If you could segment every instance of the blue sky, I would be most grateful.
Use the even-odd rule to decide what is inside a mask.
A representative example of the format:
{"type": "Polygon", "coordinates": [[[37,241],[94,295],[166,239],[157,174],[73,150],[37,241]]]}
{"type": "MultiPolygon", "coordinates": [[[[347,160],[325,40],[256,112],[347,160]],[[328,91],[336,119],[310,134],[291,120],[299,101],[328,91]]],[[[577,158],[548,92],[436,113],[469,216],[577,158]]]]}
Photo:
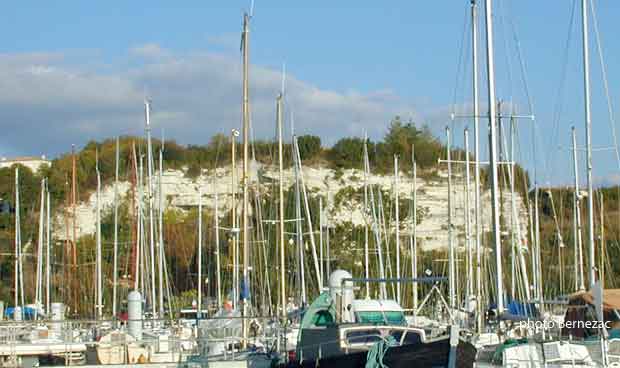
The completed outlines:
{"type": "MultiPolygon", "coordinates": [[[[242,12],[249,7],[249,1],[155,1],[143,2],[113,1],[99,2],[67,1],[47,2],[21,1],[3,5],[0,27],[0,126],[6,132],[0,140],[0,155],[55,154],[68,150],[71,143],[83,144],[90,139],[141,132],[142,97],[147,93],[154,101],[154,125],[182,143],[205,143],[214,132],[226,132],[239,124],[239,39],[242,12]]],[[[449,122],[452,103],[471,104],[469,68],[457,73],[461,43],[470,1],[338,1],[291,2],[256,0],[251,35],[253,122],[257,136],[271,137],[273,130],[273,99],[278,91],[281,65],[287,63],[289,111],[293,113],[297,132],[319,134],[328,145],[341,136],[369,134],[380,138],[394,113],[412,117],[418,123],[429,125],[438,135],[449,122]]],[[[520,122],[520,158],[529,169],[536,160],[542,181],[565,182],[571,178],[569,152],[556,146],[569,143],[569,125],[575,124],[583,142],[583,120],[579,12],[575,17],[567,60],[564,56],[573,1],[497,0],[495,4],[498,97],[512,101],[520,113],[529,113],[512,27],[516,30],[527,72],[526,77],[538,124],[539,156],[535,161],[531,155],[532,134],[530,121],[520,122]],[[563,90],[562,113],[553,120],[564,62],[567,66],[563,90]]],[[[617,1],[595,1],[612,102],[618,99],[620,47],[614,43],[620,6],[617,1]]],[[[591,54],[593,94],[594,144],[603,148],[613,144],[593,31],[591,54]]],[[[598,182],[612,182],[619,169],[613,151],[596,152],[595,172],[598,182]]],[[[468,121],[453,125],[458,138],[468,121]]],[[[481,88],[481,102],[486,105],[485,88],[481,88]]],[[[462,68],[470,66],[467,55],[462,68]]]]}

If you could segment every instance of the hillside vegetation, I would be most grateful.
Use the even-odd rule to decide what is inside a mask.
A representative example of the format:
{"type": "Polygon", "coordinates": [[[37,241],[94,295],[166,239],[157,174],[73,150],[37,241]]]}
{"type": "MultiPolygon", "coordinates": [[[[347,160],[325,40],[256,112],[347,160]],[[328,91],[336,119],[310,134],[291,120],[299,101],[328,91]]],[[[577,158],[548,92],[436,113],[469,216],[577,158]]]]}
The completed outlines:
{"type": "MultiPolygon", "coordinates": [[[[383,174],[393,173],[393,156],[400,156],[400,171],[410,176],[412,168],[412,150],[414,146],[419,177],[438,178],[438,158],[445,158],[446,147],[428,129],[396,117],[390,122],[383,140],[366,142],[372,172],[383,174]]],[[[63,211],[70,201],[72,164],[72,153],[67,153],[53,160],[50,167],[35,173],[24,167],[20,168],[20,204],[22,241],[26,253],[32,255],[37,244],[40,183],[42,178],[47,178],[52,202],[52,212],[63,211]]],[[[172,283],[176,294],[195,288],[197,211],[193,209],[185,212],[167,210],[164,216],[164,237],[167,243],[166,254],[172,283]]],[[[165,141],[153,140],[153,151],[157,166],[158,155],[162,149],[164,169],[179,169],[190,179],[199,176],[202,170],[230,165],[232,150],[230,136],[216,134],[204,145],[181,145],[172,140],[165,141]]],[[[572,236],[572,192],[562,189],[541,192],[541,234],[543,259],[562,257],[562,265],[573,265],[572,236]],[[559,255],[558,228],[566,246],[559,255]]],[[[362,169],[363,138],[343,137],[331,147],[324,147],[319,136],[304,135],[297,137],[299,150],[304,166],[322,166],[338,171],[351,168],[362,169]]],[[[77,200],[85,200],[96,188],[96,159],[104,184],[114,181],[116,139],[108,139],[101,142],[90,142],[76,152],[77,200]]],[[[13,280],[14,257],[7,255],[13,252],[15,231],[14,224],[15,177],[13,168],[0,169],[0,199],[13,210],[0,213],[0,280],[13,280]]],[[[336,267],[359,269],[357,247],[364,235],[363,228],[340,223],[333,231],[334,237],[332,269],[336,267]]],[[[607,276],[617,274],[620,266],[610,261],[619,255],[618,188],[599,190],[605,197],[605,243],[607,247],[607,276]]],[[[120,136],[120,181],[135,181],[136,166],[147,168],[145,140],[140,137],[120,136]]],[[[129,200],[121,202],[119,238],[122,274],[129,274],[130,244],[135,242],[134,223],[129,200]]],[[[83,285],[92,285],[95,236],[84,236],[78,240],[78,263],[84,266],[83,285]]],[[[570,291],[572,272],[567,270],[560,275],[560,267],[545,264],[544,282],[547,292],[570,291]]],[[[54,241],[54,282],[60,295],[64,297],[68,288],[62,283],[66,280],[67,244],[54,241]]],[[[113,227],[113,213],[108,209],[103,213],[102,224],[105,272],[108,276],[111,272],[113,227]]],[[[277,164],[277,143],[272,141],[259,140],[252,142],[251,155],[259,162],[269,165],[277,164]]],[[[532,198],[527,172],[517,165],[515,169],[515,186],[522,196],[532,198]]],[[[34,292],[34,259],[30,255],[24,262],[28,301],[34,292]]],[[[444,253],[434,251],[420,256],[421,269],[438,267],[435,260],[446,257],[444,253]]],[[[230,238],[224,235],[220,238],[224,269],[230,269],[230,238]]],[[[285,192],[286,218],[295,218],[294,191],[290,189],[285,192]]],[[[1,282],[0,287],[0,300],[12,300],[12,282],[1,282]]],[[[275,201],[266,205],[264,218],[277,218],[277,205],[275,201]]],[[[508,165],[501,165],[500,173],[502,191],[508,188],[508,165]]],[[[257,277],[276,279],[275,270],[257,267],[257,277]]],[[[284,160],[287,167],[292,165],[292,145],[285,143],[284,160]]],[[[276,256],[269,250],[257,247],[256,259],[265,259],[276,256]]],[[[310,200],[314,225],[318,223],[318,199],[310,200]]],[[[204,239],[213,239],[212,225],[204,227],[204,239]]],[[[273,244],[275,227],[267,227],[265,235],[273,244]]],[[[205,224],[213,224],[213,213],[206,211],[203,220],[205,224]]],[[[464,159],[464,151],[456,149],[452,154],[453,159],[464,159]]],[[[92,310],[89,299],[82,294],[84,310],[92,310]]],[[[404,218],[410,210],[407,203],[401,203],[401,214],[404,218]]],[[[211,256],[206,277],[214,279],[211,256]]],[[[488,184],[486,171],[483,167],[481,174],[483,186],[488,184]]],[[[235,156],[241,159],[241,145],[238,141],[235,156]]],[[[228,215],[219,226],[231,227],[228,215]]],[[[213,242],[207,242],[207,253],[212,252],[213,242]]],[[[289,223],[287,231],[294,232],[294,223],[289,223]]],[[[505,257],[505,270],[509,270],[508,257],[505,257]]],[[[212,283],[206,287],[213,296],[212,283]]],[[[510,254],[507,241],[505,254],[510,254]]],[[[583,239],[588,239],[584,230],[583,239]]],[[[257,229],[263,225],[255,223],[257,229]]]]}

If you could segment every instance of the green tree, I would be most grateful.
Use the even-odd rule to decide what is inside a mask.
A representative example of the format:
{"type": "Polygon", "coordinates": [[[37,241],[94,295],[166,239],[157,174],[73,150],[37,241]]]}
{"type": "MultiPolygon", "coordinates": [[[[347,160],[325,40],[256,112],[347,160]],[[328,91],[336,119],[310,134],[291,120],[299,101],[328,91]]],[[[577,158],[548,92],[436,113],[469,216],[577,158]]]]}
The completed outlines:
{"type": "Polygon", "coordinates": [[[394,154],[400,156],[402,166],[406,165],[411,168],[411,160],[412,146],[415,146],[416,163],[420,168],[425,169],[435,167],[438,159],[442,154],[444,147],[439,140],[432,135],[429,128],[425,126],[418,128],[414,122],[410,121],[406,123],[402,122],[398,115],[391,122],[383,142],[377,146],[378,163],[380,167],[387,168],[391,168],[394,154]]]}
{"type": "MultiPolygon", "coordinates": [[[[7,168],[0,169],[0,201],[8,205],[10,211],[0,213],[0,254],[10,254],[14,252],[15,220],[15,168],[19,167],[20,221],[20,230],[22,241],[22,247],[31,242],[36,242],[39,210],[40,210],[40,190],[41,179],[28,168],[20,164],[7,168]]],[[[14,269],[13,257],[0,257],[0,279],[4,281],[0,283],[0,298],[6,299],[12,292],[11,283],[7,280],[12,280],[14,269]]],[[[28,268],[31,264],[25,260],[25,274],[29,273],[28,268]]],[[[29,294],[28,278],[25,279],[27,292],[29,294]]]]}
{"type": "Polygon", "coordinates": [[[308,160],[313,158],[317,156],[321,151],[321,141],[320,137],[313,135],[302,135],[297,138],[297,141],[300,155],[302,160],[308,160]]]}
{"type": "MultiPolygon", "coordinates": [[[[358,168],[362,167],[362,160],[364,140],[361,138],[354,137],[352,138],[348,137],[340,139],[330,150],[328,156],[334,168],[358,168]]],[[[372,145],[369,141],[369,154],[375,150],[370,149],[372,145]]]]}

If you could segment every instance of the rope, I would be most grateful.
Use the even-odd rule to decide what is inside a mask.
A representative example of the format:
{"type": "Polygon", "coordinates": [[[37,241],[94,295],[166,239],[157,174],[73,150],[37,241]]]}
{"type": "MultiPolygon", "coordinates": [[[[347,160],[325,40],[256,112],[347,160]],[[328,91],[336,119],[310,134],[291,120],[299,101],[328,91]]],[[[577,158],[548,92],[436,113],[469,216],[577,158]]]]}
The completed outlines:
{"type": "Polygon", "coordinates": [[[384,364],[383,359],[385,355],[390,347],[397,346],[397,342],[393,336],[389,335],[385,338],[383,338],[373,345],[367,354],[367,359],[366,363],[365,368],[390,368],[384,364]]]}
{"type": "MultiPolygon", "coordinates": [[[[513,71],[512,73],[513,66],[511,61],[510,50],[508,43],[507,31],[506,30],[504,9],[500,0],[499,3],[499,10],[498,25],[501,30],[502,34],[501,38],[503,42],[503,56],[504,56],[507,68],[506,69],[508,81],[508,87],[509,103],[511,107],[511,112],[514,108],[513,100],[514,92],[513,71]]],[[[499,46],[498,48],[498,54],[499,52],[499,46]]],[[[516,40],[516,34],[515,37],[516,40]]]]}
{"type": "Polygon", "coordinates": [[[454,85],[453,98],[451,109],[451,115],[456,115],[456,107],[457,95],[459,88],[459,83],[461,75],[461,71],[463,66],[463,61],[465,57],[466,47],[467,37],[467,30],[469,23],[468,13],[466,11],[465,14],[463,24],[462,37],[459,43],[459,50],[457,66],[454,85]]]}
{"type": "MultiPolygon", "coordinates": [[[[547,156],[543,164],[543,169],[546,174],[543,181],[547,182],[554,177],[556,166],[551,164],[559,150],[559,141],[558,143],[560,121],[563,113],[565,84],[567,79],[567,73],[569,58],[569,53],[573,35],[573,30],[575,14],[576,1],[573,0],[568,27],[566,41],[564,45],[562,60],[562,64],[558,89],[555,98],[554,109],[552,117],[552,122],[553,126],[551,135],[549,141],[547,156]]],[[[533,132],[534,135],[541,135],[533,132]]]]}
{"type": "Polygon", "coordinates": [[[529,113],[533,115],[534,113],[534,109],[533,100],[531,96],[527,81],[527,77],[525,61],[521,47],[520,40],[517,33],[516,27],[514,23],[513,18],[507,18],[512,31],[512,34],[515,45],[517,56],[519,62],[520,72],[521,81],[523,85],[525,96],[528,102],[529,113]]]}
{"type": "Polygon", "coordinates": [[[595,32],[598,55],[601,66],[601,70],[608,111],[610,125],[612,132],[612,136],[614,144],[614,148],[616,159],[620,170],[620,152],[618,146],[618,141],[616,131],[616,126],[613,111],[612,101],[610,95],[605,61],[603,53],[599,30],[598,26],[598,22],[593,1],[590,1],[590,5],[593,19],[593,23],[595,32]]]}

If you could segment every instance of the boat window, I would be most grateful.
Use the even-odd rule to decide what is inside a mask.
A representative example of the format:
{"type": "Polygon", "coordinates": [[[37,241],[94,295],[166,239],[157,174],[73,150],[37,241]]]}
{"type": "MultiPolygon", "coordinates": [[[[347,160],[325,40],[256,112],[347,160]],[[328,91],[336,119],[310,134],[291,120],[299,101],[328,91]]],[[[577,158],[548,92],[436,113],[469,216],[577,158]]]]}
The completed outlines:
{"type": "Polygon", "coordinates": [[[313,323],[311,323],[315,326],[329,326],[334,324],[334,320],[333,317],[329,311],[325,310],[321,310],[316,313],[313,319],[313,323]]]}
{"type": "Polygon", "coordinates": [[[405,317],[403,313],[399,311],[386,311],[385,314],[386,319],[388,324],[395,325],[406,325],[406,321],[405,317]]]}
{"type": "Polygon", "coordinates": [[[384,324],[385,322],[384,317],[382,312],[378,311],[365,311],[361,312],[356,312],[357,317],[357,321],[360,323],[377,324],[384,324]]]}
{"type": "Polygon", "coordinates": [[[363,330],[359,331],[354,331],[348,332],[346,336],[346,340],[348,344],[371,344],[381,340],[381,336],[379,330],[363,330]]]}
{"type": "Polygon", "coordinates": [[[180,318],[183,319],[197,319],[197,312],[193,311],[191,312],[181,312],[180,314],[180,318]]]}
{"type": "Polygon", "coordinates": [[[402,345],[411,344],[417,344],[421,342],[421,338],[419,334],[413,331],[407,331],[407,332],[404,339],[402,343],[402,345]]]}
{"type": "Polygon", "coordinates": [[[390,331],[390,335],[394,338],[397,343],[400,344],[402,336],[403,336],[404,331],[400,330],[392,330],[394,331],[390,331]]]}

